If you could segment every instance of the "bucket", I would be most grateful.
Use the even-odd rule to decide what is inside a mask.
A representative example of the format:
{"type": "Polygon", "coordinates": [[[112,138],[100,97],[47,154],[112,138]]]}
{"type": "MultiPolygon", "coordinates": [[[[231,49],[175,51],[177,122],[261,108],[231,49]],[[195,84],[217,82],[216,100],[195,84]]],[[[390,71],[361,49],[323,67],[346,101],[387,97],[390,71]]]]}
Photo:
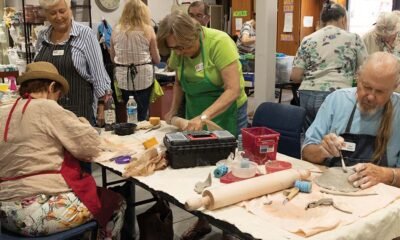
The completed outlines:
{"type": "Polygon", "coordinates": [[[254,127],[250,128],[242,128],[241,130],[243,145],[244,150],[246,155],[250,160],[255,162],[258,164],[263,164],[269,160],[275,160],[277,153],[277,149],[280,136],[280,133],[268,128],[264,127],[254,127]]]}

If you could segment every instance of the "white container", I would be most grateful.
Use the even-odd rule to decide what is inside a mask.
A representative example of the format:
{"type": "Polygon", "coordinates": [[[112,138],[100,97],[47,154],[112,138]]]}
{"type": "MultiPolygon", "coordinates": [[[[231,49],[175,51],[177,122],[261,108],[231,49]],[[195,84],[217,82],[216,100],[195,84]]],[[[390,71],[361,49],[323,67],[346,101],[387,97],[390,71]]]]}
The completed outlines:
{"type": "Polygon", "coordinates": [[[282,57],[277,57],[276,60],[276,82],[279,83],[286,83],[290,82],[290,78],[292,70],[293,60],[294,60],[294,56],[286,56],[282,57]]]}
{"type": "Polygon", "coordinates": [[[16,65],[17,60],[19,59],[18,56],[18,49],[16,48],[9,48],[7,51],[7,53],[10,65],[11,64],[16,65]]]}
{"type": "Polygon", "coordinates": [[[250,178],[255,176],[257,172],[257,165],[255,162],[249,161],[249,166],[247,167],[242,167],[241,164],[242,166],[241,162],[235,162],[232,166],[232,173],[235,177],[242,178],[250,178]]]}
{"type": "Polygon", "coordinates": [[[26,70],[26,60],[18,59],[16,62],[17,67],[19,72],[19,75],[23,75],[21,74],[24,73],[26,70]]]}

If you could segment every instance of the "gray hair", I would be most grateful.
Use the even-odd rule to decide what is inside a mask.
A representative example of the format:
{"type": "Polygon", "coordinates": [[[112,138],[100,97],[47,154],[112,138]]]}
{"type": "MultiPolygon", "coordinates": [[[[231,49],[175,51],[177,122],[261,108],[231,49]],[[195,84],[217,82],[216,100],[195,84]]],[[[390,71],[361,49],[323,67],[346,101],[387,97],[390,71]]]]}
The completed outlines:
{"type": "Polygon", "coordinates": [[[202,1],[196,1],[192,2],[189,6],[187,11],[188,11],[189,14],[189,10],[193,7],[203,7],[204,13],[203,11],[204,15],[210,16],[210,8],[208,4],[202,1]]]}
{"type": "Polygon", "coordinates": [[[392,12],[382,12],[378,17],[376,22],[375,29],[376,33],[381,36],[388,36],[396,34],[400,29],[399,20],[400,22],[400,11],[394,11],[392,12]]]}
{"type": "Polygon", "coordinates": [[[71,0],[39,0],[39,4],[41,8],[46,9],[44,10],[48,9],[53,6],[59,3],[59,1],[64,1],[69,9],[71,6],[71,0]]]}
{"type": "Polygon", "coordinates": [[[177,43],[183,46],[190,46],[199,39],[199,33],[201,30],[201,25],[187,14],[181,11],[174,11],[174,12],[166,16],[159,24],[157,35],[157,39],[158,47],[160,51],[161,55],[168,55],[170,50],[166,44],[166,40],[168,36],[173,35],[175,36],[177,43]]]}
{"type": "Polygon", "coordinates": [[[372,68],[376,72],[384,72],[386,76],[389,75],[395,75],[396,83],[396,84],[400,84],[400,64],[399,59],[392,54],[387,52],[375,52],[368,56],[361,66],[359,67],[358,72],[358,77],[363,74],[366,70],[368,68],[372,68]]]}

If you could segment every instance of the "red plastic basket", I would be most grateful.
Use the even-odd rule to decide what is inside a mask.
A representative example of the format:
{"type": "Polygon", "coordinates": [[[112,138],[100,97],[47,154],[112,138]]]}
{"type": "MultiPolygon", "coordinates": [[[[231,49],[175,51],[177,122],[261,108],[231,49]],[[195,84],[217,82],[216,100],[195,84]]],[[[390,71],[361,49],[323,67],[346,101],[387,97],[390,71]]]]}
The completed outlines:
{"type": "Polygon", "coordinates": [[[280,136],[280,133],[268,128],[264,127],[254,127],[250,128],[245,128],[241,129],[242,137],[243,148],[246,154],[250,160],[256,162],[258,165],[263,164],[269,160],[275,160],[276,158],[278,144],[280,136]]]}

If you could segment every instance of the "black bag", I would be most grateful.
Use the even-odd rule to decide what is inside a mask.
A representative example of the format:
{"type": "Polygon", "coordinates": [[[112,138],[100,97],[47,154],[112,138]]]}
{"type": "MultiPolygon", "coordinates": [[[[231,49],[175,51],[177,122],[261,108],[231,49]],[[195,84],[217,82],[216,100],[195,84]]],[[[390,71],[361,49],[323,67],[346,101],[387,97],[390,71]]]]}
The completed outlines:
{"type": "Polygon", "coordinates": [[[174,236],[173,223],[173,217],[172,212],[167,201],[157,197],[157,202],[151,207],[143,213],[137,215],[137,219],[140,233],[140,240],[173,240],[174,236]]]}

